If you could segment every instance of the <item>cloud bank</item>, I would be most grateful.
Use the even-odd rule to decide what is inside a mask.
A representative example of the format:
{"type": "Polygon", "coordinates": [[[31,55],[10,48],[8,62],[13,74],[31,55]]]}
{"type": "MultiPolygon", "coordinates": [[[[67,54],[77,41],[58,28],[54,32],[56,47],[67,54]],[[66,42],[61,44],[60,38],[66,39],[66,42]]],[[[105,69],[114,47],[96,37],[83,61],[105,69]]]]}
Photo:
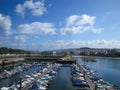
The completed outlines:
{"type": "Polygon", "coordinates": [[[42,44],[42,45],[44,48],[42,49],[47,50],[63,49],[76,48],[86,47],[95,48],[120,48],[119,45],[120,47],[120,40],[86,40],[88,41],[82,40],[77,40],[67,41],[69,42],[62,40],[58,40],[54,42],[47,42],[42,44]]]}
{"type": "Polygon", "coordinates": [[[34,34],[32,35],[37,34],[56,34],[56,27],[55,29],[54,24],[50,23],[45,23],[37,22],[33,22],[30,24],[22,24],[17,27],[17,31],[22,34],[34,34]]]}

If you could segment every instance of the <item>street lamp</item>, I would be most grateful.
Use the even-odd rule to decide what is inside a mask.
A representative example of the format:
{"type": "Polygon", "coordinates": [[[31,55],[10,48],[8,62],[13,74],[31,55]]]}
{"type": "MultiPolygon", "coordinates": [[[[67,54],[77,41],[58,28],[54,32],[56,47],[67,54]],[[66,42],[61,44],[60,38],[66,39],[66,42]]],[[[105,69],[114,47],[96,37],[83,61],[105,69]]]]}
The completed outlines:
{"type": "Polygon", "coordinates": [[[20,82],[20,86],[19,90],[22,90],[22,76],[19,77],[20,82]]]}

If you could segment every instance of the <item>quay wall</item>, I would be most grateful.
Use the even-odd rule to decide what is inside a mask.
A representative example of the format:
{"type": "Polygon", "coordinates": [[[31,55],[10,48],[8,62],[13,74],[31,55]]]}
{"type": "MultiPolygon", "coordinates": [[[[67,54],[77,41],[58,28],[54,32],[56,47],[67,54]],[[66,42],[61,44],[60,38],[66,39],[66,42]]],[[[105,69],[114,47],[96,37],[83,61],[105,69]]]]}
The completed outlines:
{"type": "Polygon", "coordinates": [[[23,58],[14,58],[12,59],[11,57],[11,60],[4,60],[1,62],[0,63],[0,69],[8,66],[15,66],[13,65],[18,64],[22,62],[25,62],[25,59],[23,58]]]}

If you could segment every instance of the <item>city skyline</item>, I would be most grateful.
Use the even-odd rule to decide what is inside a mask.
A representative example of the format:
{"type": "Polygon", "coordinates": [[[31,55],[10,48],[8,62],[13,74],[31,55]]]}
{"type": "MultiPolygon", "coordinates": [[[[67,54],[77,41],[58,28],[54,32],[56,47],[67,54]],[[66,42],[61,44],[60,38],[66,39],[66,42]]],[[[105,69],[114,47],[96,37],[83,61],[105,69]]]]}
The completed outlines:
{"type": "Polygon", "coordinates": [[[111,0],[112,1],[106,0],[95,0],[97,1],[89,0],[57,0],[10,0],[12,1],[6,0],[1,0],[0,3],[0,47],[6,46],[7,47],[25,49],[41,51],[48,50],[60,49],[75,48],[85,47],[98,48],[119,48],[120,46],[120,35],[119,37],[120,29],[120,20],[119,18],[120,14],[119,10],[120,6],[119,5],[120,1],[118,0],[115,1],[111,0]]]}

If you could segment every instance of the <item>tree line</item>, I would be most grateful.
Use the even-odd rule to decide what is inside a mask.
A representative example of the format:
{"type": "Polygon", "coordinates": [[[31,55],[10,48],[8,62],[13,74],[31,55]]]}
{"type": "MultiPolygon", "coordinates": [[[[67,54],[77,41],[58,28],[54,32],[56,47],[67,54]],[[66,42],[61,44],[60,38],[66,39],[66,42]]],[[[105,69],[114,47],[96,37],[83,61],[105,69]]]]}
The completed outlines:
{"type": "Polygon", "coordinates": [[[18,49],[14,49],[5,47],[1,47],[0,50],[0,54],[23,54],[28,52],[29,51],[18,49]]]}

